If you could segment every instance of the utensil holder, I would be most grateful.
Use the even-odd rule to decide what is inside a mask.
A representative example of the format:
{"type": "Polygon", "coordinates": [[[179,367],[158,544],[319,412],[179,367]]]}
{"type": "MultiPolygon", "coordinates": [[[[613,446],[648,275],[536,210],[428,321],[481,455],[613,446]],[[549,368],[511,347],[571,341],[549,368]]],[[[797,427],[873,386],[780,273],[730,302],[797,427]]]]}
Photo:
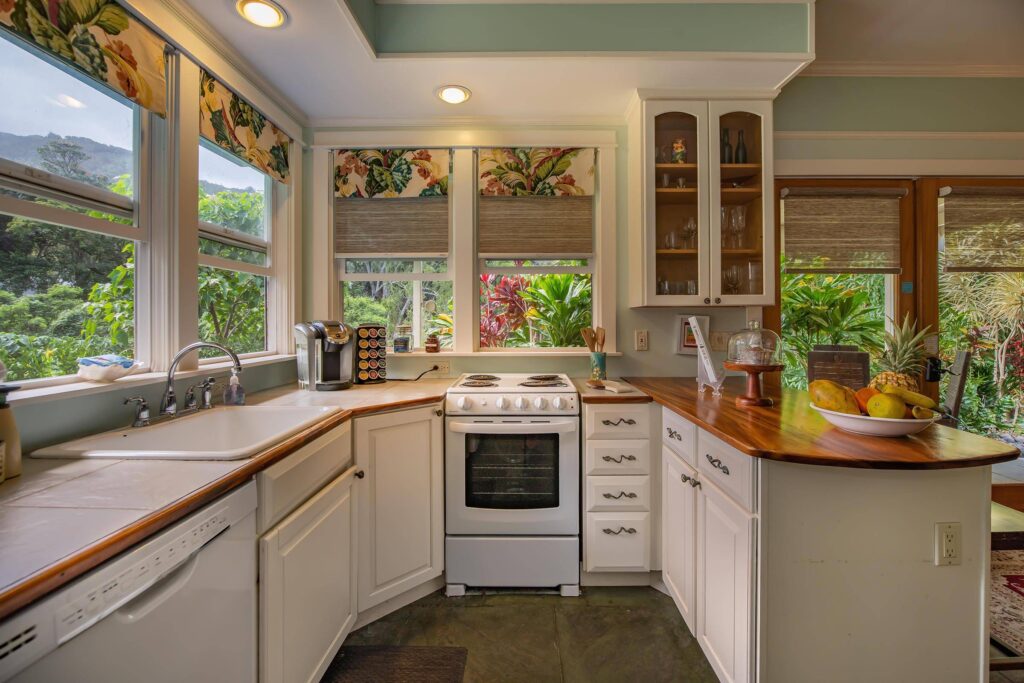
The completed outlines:
{"type": "Polygon", "coordinates": [[[606,368],[607,356],[605,352],[591,352],[590,355],[591,379],[599,380],[603,380],[607,379],[607,370],[606,368]]]}

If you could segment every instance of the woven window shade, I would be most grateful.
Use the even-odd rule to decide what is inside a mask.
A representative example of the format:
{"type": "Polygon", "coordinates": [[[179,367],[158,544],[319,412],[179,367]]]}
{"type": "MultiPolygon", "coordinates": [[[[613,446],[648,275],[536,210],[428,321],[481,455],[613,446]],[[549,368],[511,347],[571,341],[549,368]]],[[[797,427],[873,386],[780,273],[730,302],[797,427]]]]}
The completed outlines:
{"type": "Polygon", "coordinates": [[[900,199],[907,195],[904,189],[874,188],[823,188],[796,187],[783,189],[781,219],[786,273],[900,273],[900,199]]]}
{"type": "Polygon", "coordinates": [[[447,197],[428,197],[396,198],[385,200],[335,197],[334,221],[336,254],[376,256],[436,256],[447,255],[449,250],[449,210],[447,197]]]}
{"type": "Polygon", "coordinates": [[[478,250],[482,258],[508,258],[534,256],[569,258],[589,258],[593,252],[594,197],[590,196],[570,197],[526,196],[518,197],[496,196],[480,196],[478,210],[478,250]]]}
{"type": "Polygon", "coordinates": [[[943,227],[945,270],[951,272],[1024,272],[1024,188],[1000,187],[952,187],[941,190],[940,221],[943,227]]]}

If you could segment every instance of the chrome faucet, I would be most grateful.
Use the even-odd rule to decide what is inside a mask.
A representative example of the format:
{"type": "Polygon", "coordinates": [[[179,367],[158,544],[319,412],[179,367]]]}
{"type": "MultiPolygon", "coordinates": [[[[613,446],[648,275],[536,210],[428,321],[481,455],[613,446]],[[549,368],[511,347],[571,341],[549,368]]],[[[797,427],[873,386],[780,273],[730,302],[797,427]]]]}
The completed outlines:
{"type": "MultiPolygon", "coordinates": [[[[174,389],[174,380],[177,367],[183,357],[196,349],[207,347],[214,348],[224,352],[231,358],[234,367],[232,371],[233,375],[240,375],[242,370],[238,356],[230,348],[214,342],[204,342],[200,341],[185,346],[174,356],[168,372],[166,387],[159,414],[163,416],[174,416],[177,412],[177,401],[174,389]]],[[[212,392],[212,382],[209,387],[203,386],[205,399],[208,394],[212,392]]],[[[209,406],[204,399],[204,407],[209,406]]]]}

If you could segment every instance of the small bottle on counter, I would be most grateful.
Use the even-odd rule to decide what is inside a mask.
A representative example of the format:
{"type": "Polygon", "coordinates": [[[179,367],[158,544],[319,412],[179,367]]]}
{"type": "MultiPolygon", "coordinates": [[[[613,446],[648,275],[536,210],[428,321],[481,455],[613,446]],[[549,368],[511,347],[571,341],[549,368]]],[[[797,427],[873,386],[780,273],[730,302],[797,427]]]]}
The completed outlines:
{"type": "Polygon", "coordinates": [[[427,338],[425,344],[425,351],[428,353],[436,353],[440,352],[440,345],[439,338],[437,334],[430,334],[427,338]]]}
{"type": "Polygon", "coordinates": [[[405,325],[398,325],[392,341],[394,353],[407,353],[411,351],[411,334],[412,330],[411,326],[405,325]]]}

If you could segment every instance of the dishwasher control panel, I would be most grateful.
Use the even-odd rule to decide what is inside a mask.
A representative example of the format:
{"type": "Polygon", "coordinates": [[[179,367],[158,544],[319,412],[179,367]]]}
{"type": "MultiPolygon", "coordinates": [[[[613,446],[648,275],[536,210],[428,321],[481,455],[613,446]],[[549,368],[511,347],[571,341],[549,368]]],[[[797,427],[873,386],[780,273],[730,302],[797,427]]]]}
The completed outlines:
{"type": "Polygon", "coordinates": [[[0,624],[0,682],[4,681],[114,612],[141,597],[153,585],[195,559],[204,546],[254,510],[256,506],[255,483],[250,483],[202,509],[151,539],[132,549],[0,624]]]}

